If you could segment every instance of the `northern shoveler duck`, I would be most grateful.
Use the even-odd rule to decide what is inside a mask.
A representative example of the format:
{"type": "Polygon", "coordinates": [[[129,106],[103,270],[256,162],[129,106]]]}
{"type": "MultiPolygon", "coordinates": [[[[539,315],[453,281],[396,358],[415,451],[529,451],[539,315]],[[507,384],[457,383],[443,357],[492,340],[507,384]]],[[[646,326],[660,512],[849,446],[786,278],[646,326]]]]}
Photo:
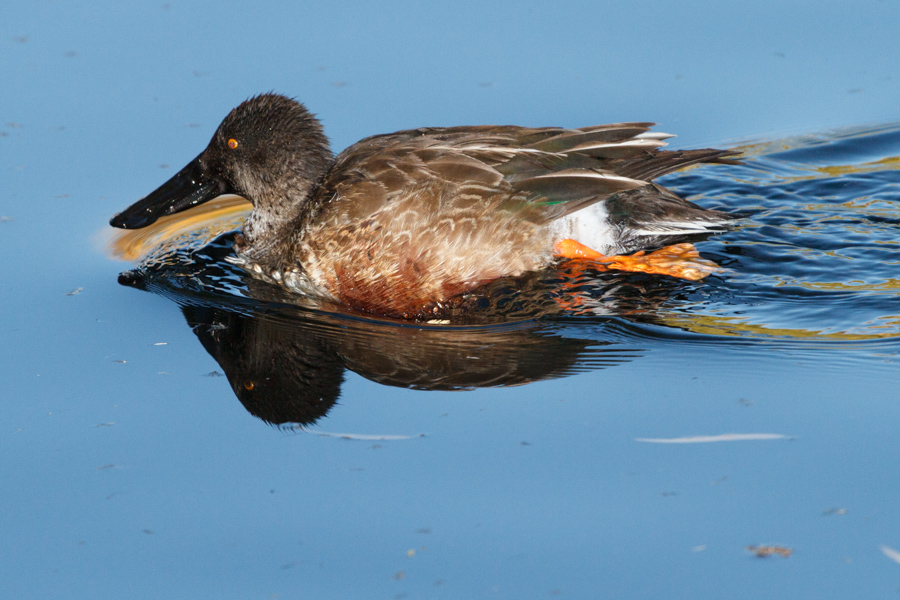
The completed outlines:
{"type": "Polygon", "coordinates": [[[547,267],[560,258],[583,259],[609,268],[662,273],[698,280],[709,270],[702,261],[681,262],[698,256],[690,244],[679,244],[648,255],[619,256],[684,236],[722,230],[735,217],[724,212],[702,209],[651,180],[690,164],[731,162],[727,151],[711,149],[662,151],[667,134],[650,131],[651,123],[622,123],[573,129],[484,126],[415,129],[366,138],[333,157],[320,123],[301,103],[272,93],[255,96],[234,108],[217,129],[206,149],[162,186],[109,221],[115,228],[139,228],[228,192],[245,197],[254,206],[235,242],[236,257],[248,270],[297,292],[330,298],[364,311],[407,317],[422,315],[452,298],[489,281],[547,267]]]}

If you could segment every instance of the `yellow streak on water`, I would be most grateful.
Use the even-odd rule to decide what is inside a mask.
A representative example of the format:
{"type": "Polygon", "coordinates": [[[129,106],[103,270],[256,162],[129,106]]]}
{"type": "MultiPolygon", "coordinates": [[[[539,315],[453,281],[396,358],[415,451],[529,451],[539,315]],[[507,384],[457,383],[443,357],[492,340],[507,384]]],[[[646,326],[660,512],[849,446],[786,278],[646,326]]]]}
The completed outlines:
{"type": "Polygon", "coordinates": [[[211,201],[177,214],[163,217],[153,224],[145,228],[133,230],[116,230],[106,249],[110,257],[126,261],[137,261],[151,253],[164,244],[188,233],[198,235],[207,243],[223,233],[237,229],[252,210],[252,205],[240,196],[224,195],[211,201]]]}
{"type": "Polygon", "coordinates": [[[825,332],[816,330],[793,328],[773,328],[762,324],[750,323],[736,317],[719,317],[711,315],[695,314],[691,315],[669,314],[661,317],[661,321],[667,325],[696,333],[719,336],[748,337],[777,337],[793,339],[808,339],[842,341],[859,341],[879,339],[896,338],[900,332],[900,316],[881,316],[882,324],[859,327],[866,333],[858,333],[849,331],[835,332],[825,332]]]}

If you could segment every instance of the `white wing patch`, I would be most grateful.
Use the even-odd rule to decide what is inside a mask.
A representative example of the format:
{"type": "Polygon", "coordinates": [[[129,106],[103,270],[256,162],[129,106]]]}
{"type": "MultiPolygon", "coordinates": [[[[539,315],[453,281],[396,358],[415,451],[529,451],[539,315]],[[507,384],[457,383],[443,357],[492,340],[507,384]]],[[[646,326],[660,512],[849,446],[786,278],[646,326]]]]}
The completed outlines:
{"type": "Polygon", "coordinates": [[[663,140],[672,138],[677,137],[673,134],[671,134],[660,132],[648,131],[637,135],[632,139],[648,139],[663,140]]]}
{"type": "Polygon", "coordinates": [[[590,150],[594,150],[608,148],[629,147],[644,148],[649,150],[668,145],[667,143],[657,138],[647,138],[639,139],[635,138],[622,142],[609,142],[587,143],[572,147],[568,152],[582,152],[590,150]]]}
{"type": "MultiPolygon", "coordinates": [[[[552,222],[549,227],[553,244],[564,239],[572,239],[600,253],[608,256],[618,254],[624,250],[619,241],[623,233],[609,223],[604,201],[590,206],[552,222]]],[[[660,222],[643,229],[629,229],[625,237],[631,238],[645,236],[690,235],[721,231],[729,224],[729,220],[701,222],[660,222]]]]}
{"type": "Polygon", "coordinates": [[[532,177],[529,180],[548,179],[552,178],[573,177],[591,179],[596,179],[610,181],[617,181],[629,184],[634,187],[641,187],[649,184],[647,181],[639,180],[613,174],[604,172],[587,169],[565,169],[567,170],[557,171],[543,175],[532,177]]]}
{"type": "Polygon", "coordinates": [[[655,223],[650,227],[646,227],[642,229],[632,229],[628,231],[631,236],[650,236],[673,235],[689,235],[720,231],[725,229],[730,220],[716,220],[714,221],[693,221],[689,222],[685,221],[679,222],[674,221],[666,222],[666,221],[655,223]]]}
{"type": "Polygon", "coordinates": [[[616,233],[609,223],[608,215],[603,202],[599,202],[575,213],[568,215],[553,222],[550,226],[553,244],[564,239],[572,239],[602,254],[608,255],[615,253],[616,243],[616,233]]]}

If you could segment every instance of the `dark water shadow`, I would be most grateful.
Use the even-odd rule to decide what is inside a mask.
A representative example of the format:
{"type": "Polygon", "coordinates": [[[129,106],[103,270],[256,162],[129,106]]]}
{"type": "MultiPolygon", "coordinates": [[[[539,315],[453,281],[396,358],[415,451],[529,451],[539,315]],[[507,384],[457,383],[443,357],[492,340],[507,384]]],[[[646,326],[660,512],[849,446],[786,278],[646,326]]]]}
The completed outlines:
{"type": "Polygon", "coordinates": [[[118,280],[124,285],[160,294],[178,303],[188,324],[208,353],[219,363],[238,399],[250,413],[270,423],[310,425],[329,411],[339,397],[346,369],[380,384],[419,390],[466,390],[485,387],[515,386],[612,366],[641,357],[642,350],[623,344],[618,333],[611,330],[608,336],[566,337],[551,323],[532,317],[562,310],[534,280],[529,287],[535,295],[541,289],[542,303],[528,304],[527,279],[498,285],[466,301],[483,305],[477,321],[465,325],[417,324],[367,317],[285,293],[278,287],[249,277],[223,259],[231,253],[232,235],[226,235],[196,252],[182,252],[122,274],[118,280]]]}

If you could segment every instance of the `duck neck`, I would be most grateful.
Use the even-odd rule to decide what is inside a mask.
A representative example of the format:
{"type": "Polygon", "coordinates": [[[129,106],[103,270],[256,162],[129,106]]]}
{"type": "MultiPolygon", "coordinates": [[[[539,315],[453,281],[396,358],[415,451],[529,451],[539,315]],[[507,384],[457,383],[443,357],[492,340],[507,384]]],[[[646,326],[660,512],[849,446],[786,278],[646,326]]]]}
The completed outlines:
{"type": "Polygon", "coordinates": [[[319,129],[306,133],[313,138],[302,145],[303,151],[294,153],[289,159],[262,169],[253,167],[239,177],[242,193],[254,206],[254,210],[245,222],[242,231],[243,236],[236,248],[239,254],[264,268],[269,267],[275,269],[283,267],[293,236],[314,207],[317,190],[333,161],[327,140],[319,129]],[[253,176],[254,172],[262,172],[265,176],[253,176]]]}
{"type": "Polygon", "coordinates": [[[252,262],[263,267],[279,268],[282,254],[290,243],[292,230],[307,210],[309,201],[316,184],[309,180],[295,183],[280,192],[273,190],[266,190],[252,198],[254,209],[243,225],[242,238],[236,249],[239,253],[252,262]]]}

